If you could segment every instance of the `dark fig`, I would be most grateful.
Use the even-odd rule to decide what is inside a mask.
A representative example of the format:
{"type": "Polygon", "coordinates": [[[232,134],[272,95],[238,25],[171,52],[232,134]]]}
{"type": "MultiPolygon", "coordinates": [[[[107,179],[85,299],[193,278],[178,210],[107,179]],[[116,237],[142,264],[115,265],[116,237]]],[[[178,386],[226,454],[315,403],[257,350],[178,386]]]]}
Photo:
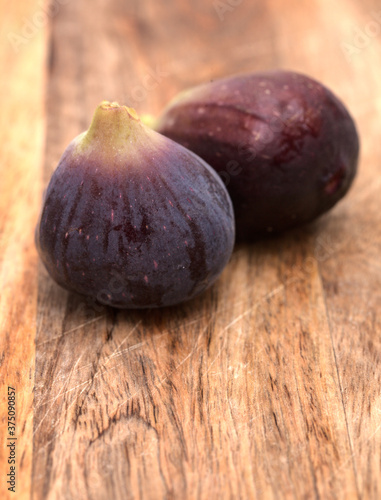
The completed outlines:
{"type": "Polygon", "coordinates": [[[327,211],[346,194],[356,173],[359,150],[359,141],[354,122],[343,104],[325,86],[306,76],[289,71],[275,71],[266,73],[250,74],[223,79],[202,85],[184,92],[172,101],[157,122],[156,130],[188,148],[200,156],[218,172],[225,182],[232,198],[236,219],[237,238],[250,239],[261,233],[274,231],[278,232],[309,221],[327,211]]]}
{"type": "Polygon", "coordinates": [[[231,202],[225,186],[214,170],[194,154],[176,143],[143,125],[133,109],[113,103],[104,102],[97,108],[89,130],[74,139],[65,151],[49,183],[36,233],[36,241],[40,256],[50,275],[64,288],[89,296],[105,304],[121,308],[146,308],[172,305],[190,299],[210,286],[217,278],[230,258],[234,242],[234,216],[231,202]]]}

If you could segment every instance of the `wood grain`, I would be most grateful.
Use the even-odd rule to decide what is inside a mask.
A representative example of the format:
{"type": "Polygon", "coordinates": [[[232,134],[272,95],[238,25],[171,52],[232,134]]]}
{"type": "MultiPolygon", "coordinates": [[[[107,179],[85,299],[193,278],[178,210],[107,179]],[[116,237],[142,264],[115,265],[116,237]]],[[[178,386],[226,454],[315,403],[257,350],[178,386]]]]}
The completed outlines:
{"type": "MultiPolygon", "coordinates": [[[[319,221],[283,236],[237,248],[219,282],[204,295],[180,307],[145,312],[114,311],[64,291],[54,284],[40,265],[38,275],[38,301],[36,310],[36,255],[31,243],[39,193],[39,154],[42,139],[43,29],[13,62],[10,53],[1,52],[0,64],[16,68],[3,104],[16,119],[12,128],[2,128],[1,153],[10,163],[2,163],[0,268],[2,288],[0,303],[2,330],[13,334],[2,335],[2,374],[19,374],[19,423],[27,422],[23,435],[25,455],[24,466],[20,468],[20,495],[34,499],[284,499],[377,499],[381,497],[381,469],[380,323],[381,297],[379,179],[381,96],[381,34],[368,37],[359,49],[358,30],[365,33],[378,8],[375,0],[302,1],[222,2],[144,1],[95,0],[90,2],[63,2],[51,21],[44,185],[49,178],[68,142],[87,127],[94,108],[102,99],[117,100],[135,107],[139,113],[158,113],[170,98],[188,86],[230,74],[281,67],[302,71],[325,83],[346,102],[358,124],[362,146],[359,176],[347,197],[319,221]],[[34,351],[33,342],[35,320],[36,329],[32,476],[29,480],[32,449],[30,413],[34,351]],[[30,142],[30,129],[25,127],[25,116],[34,117],[34,139],[30,142]],[[32,79],[35,99],[20,101],[32,79]],[[24,342],[14,342],[16,335],[24,335],[24,342]],[[13,157],[23,144],[22,157],[13,157]],[[354,46],[351,57],[345,49],[354,46]]],[[[27,16],[19,5],[11,16],[27,16]]]]}
{"type": "Polygon", "coordinates": [[[32,459],[33,407],[34,368],[37,297],[37,254],[34,247],[34,228],[40,208],[44,127],[44,100],[46,55],[46,28],[38,29],[16,51],[9,38],[9,34],[20,36],[26,19],[31,19],[38,8],[37,2],[23,2],[11,3],[0,0],[1,24],[0,65],[2,74],[0,84],[0,301],[0,378],[1,384],[0,413],[1,437],[0,460],[1,466],[0,499],[14,498],[15,494],[8,491],[7,479],[9,450],[6,446],[8,409],[7,399],[8,385],[16,388],[16,435],[17,499],[30,499],[32,459]]]}

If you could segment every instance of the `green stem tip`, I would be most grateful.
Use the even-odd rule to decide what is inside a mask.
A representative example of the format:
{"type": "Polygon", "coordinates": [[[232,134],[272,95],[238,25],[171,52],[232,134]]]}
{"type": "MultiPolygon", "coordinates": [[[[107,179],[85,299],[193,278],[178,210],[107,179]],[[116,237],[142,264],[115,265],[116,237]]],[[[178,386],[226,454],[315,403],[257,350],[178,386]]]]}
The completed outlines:
{"type": "Polygon", "coordinates": [[[135,139],[137,134],[142,130],[143,125],[135,109],[122,105],[120,105],[116,102],[103,101],[96,109],[90,126],[83,138],[82,145],[86,147],[95,141],[99,145],[105,150],[125,147],[127,142],[135,139]]]}

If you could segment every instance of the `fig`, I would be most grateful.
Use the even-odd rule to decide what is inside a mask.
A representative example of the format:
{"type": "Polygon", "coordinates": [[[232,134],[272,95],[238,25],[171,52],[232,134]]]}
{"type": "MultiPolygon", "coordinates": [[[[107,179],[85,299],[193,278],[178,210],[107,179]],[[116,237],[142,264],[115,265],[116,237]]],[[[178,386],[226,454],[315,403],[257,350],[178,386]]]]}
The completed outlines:
{"type": "Polygon", "coordinates": [[[229,260],[234,244],[235,228],[232,204],[225,186],[215,171],[200,158],[180,145],[145,126],[132,108],[104,101],[97,108],[89,129],[71,142],[63,154],[46,190],[42,210],[36,230],[36,243],[41,259],[52,278],[62,287],[91,297],[101,303],[120,308],[147,308],[173,305],[192,298],[206,289],[215,281],[229,260]]]}
{"type": "Polygon", "coordinates": [[[218,172],[224,181],[232,198],[236,220],[237,239],[252,239],[265,232],[279,232],[312,220],[334,206],[347,192],[355,176],[359,151],[359,140],[354,122],[343,103],[325,86],[307,76],[289,71],[273,71],[231,77],[204,84],[182,93],[169,104],[155,124],[156,130],[193,151],[200,156],[218,172]]]}

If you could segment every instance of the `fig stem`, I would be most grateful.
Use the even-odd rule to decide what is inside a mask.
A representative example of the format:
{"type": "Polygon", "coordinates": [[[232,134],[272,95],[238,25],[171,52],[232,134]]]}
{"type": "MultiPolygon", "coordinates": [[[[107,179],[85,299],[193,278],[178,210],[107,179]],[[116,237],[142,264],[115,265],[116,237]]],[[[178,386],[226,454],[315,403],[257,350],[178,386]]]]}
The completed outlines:
{"type": "Polygon", "coordinates": [[[125,147],[127,142],[136,138],[143,125],[136,111],[132,108],[122,105],[120,105],[116,102],[103,101],[96,109],[90,127],[83,137],[82,144],[85,147],[95,142],[102,145],[103,150],[107,150],[111,148],[118,149],[125,147]]]}
{"type": "Polygon", "coordinates": [[[141,120],[143,124],[155,130],[158,120],[154,115],[150,114],[144,114],[141,116],[141,120]]]}

